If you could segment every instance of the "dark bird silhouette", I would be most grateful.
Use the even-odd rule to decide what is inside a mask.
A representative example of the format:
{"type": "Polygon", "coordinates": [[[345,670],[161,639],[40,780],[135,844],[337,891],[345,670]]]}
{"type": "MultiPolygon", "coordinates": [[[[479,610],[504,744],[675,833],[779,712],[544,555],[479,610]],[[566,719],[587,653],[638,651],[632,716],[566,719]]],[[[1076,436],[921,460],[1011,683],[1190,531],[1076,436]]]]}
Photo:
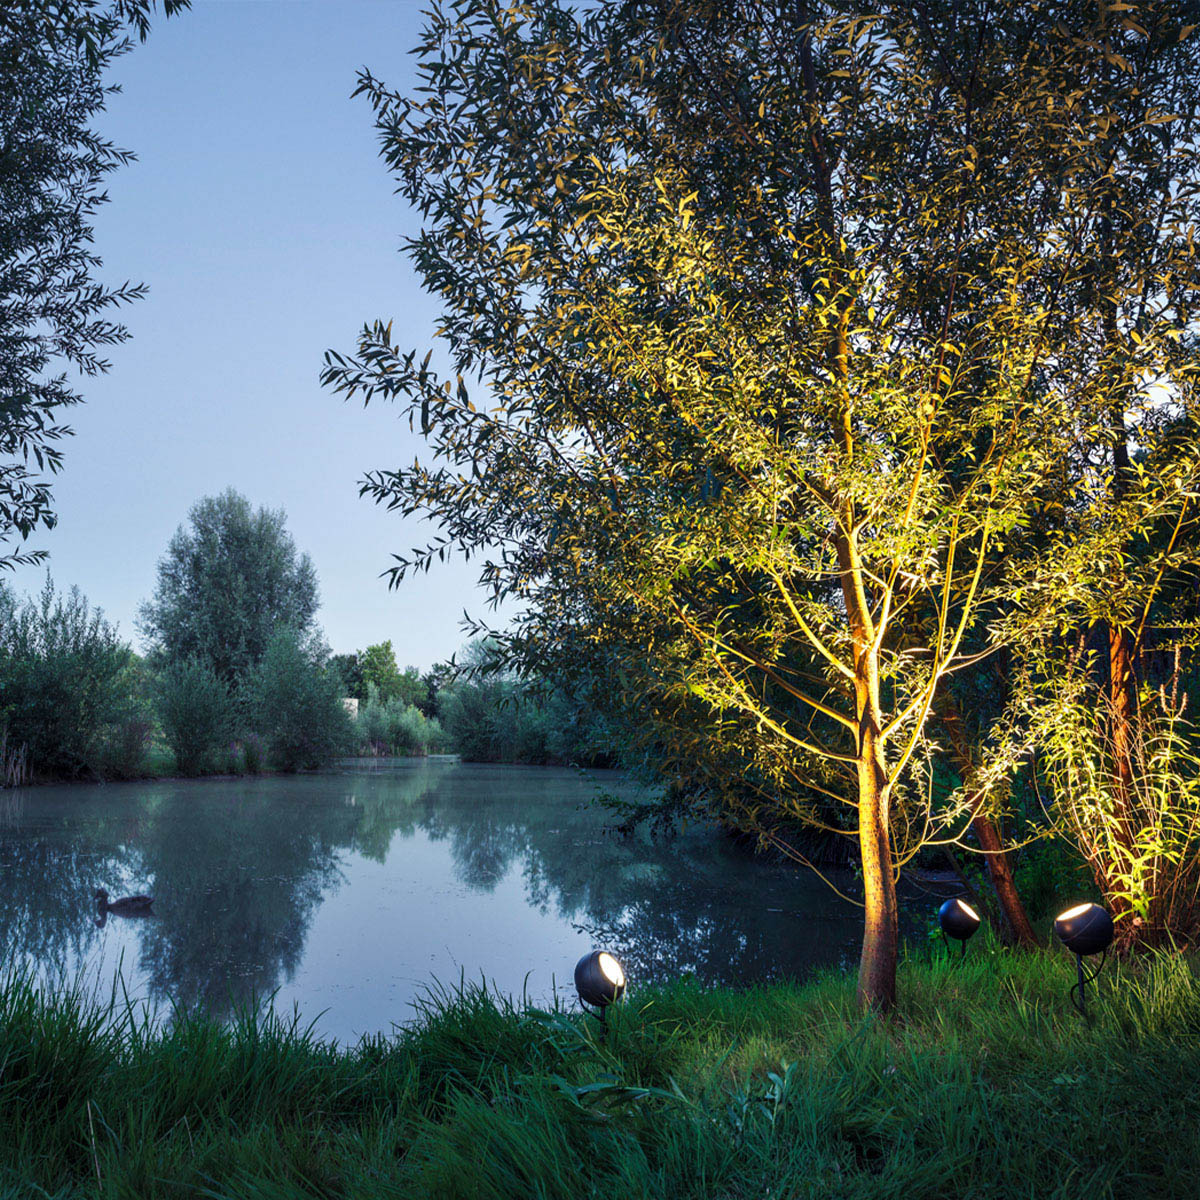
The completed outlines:
{"type": "Polygon", "coordinates": [[[110,912],[121,916],[144,915],[150,913],[153,897],[146,895],[136,895],[122,898],[109,902],[108,893],[104,888],[99,888],[94,891],[94,896],[101,914],[105,915],[110,912]]]}

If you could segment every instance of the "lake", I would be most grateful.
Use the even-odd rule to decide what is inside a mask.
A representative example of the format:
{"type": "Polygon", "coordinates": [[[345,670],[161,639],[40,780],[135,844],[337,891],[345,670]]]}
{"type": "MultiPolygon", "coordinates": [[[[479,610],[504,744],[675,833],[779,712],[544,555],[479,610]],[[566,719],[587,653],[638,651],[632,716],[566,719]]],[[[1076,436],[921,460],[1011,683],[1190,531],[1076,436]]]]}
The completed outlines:
{"type": "Polygon", "coordinates": [[[817,967],[857,962],[861,912],[804,869],[765,860],[712,828],[693,827],[668,838],[609,833],[612,816],[592,802],[597,792],[637,794],[619,772],[465,764],[452,759],[350,763],[328,772],[300,776],[41,787],[0,794],[0,944],[6,965],[30,967],[43,979],[83,977],[106,992],[119,967],[129,994],[166,1015],[173,1005],[206,1005],[222,1014],[253,996],[276,992],[276,1010],[316,1020],[315,1032],[346,1043],[412,1018],[414,1001],[433,985],[483,979],[503,992],[545,1003],[555,991],[573,1004],[572,967],[585,951],[603,945],[619,955],[635,990],[638,983],[690,971],[705,983],[737,983],[810,974],[817,967]],[[153,916],[98,920],[92,892],[102,885],[114,898],[143,890],[155,896],[153,916]]]}

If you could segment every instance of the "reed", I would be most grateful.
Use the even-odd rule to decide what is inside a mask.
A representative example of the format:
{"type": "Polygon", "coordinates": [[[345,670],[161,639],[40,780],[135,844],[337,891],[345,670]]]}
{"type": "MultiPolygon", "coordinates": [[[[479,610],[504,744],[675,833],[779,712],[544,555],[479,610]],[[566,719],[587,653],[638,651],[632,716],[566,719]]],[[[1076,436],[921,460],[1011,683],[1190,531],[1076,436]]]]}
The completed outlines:
{"type": "Polygon", "coordinates": [[[0,787],[11,788],[21,787],[28,783],[31,777],[27,760],[27,746],[23,743],[19,746],[14,745],[10,747],[7,727],[0,727],[0,787]]]}

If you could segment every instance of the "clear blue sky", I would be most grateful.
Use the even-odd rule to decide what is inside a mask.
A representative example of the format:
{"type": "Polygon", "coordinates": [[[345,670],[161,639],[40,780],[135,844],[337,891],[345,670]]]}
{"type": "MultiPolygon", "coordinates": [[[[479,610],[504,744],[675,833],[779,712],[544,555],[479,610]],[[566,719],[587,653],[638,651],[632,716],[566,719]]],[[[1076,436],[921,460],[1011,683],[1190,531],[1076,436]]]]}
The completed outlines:
{"type": "MultiPolygon", "coordinates": [[[[82,386],[87,401],[67,418],[76,430],[54,489],[59,526],[29,542],[50,551],[49,567],[57,585],[77,584],[138,645],[132,618],[154,586],[156,562],[197,498],[233,486],[259,505],[285,509],[297,546],[312,555],[321,583],[320,621],[335,652],[391,638],[400,662],[425,667],[461,646],[461,610],[486,614],[474,563],[439,566],[391,591],[379,576],[395,552],[427,539],[428,526],[387,514],[356,493],[365,470],[411,463],[420,443],[390,406],[349,405],[318,386],[323,350],[350,350],[363,321],[394,317],[398,341],[428,347],[437,310],[398,248],[417,224],[380,161],[368,102],[349,99],[360,66],[395,86],[411,86],[422,19],[419,0],[194,0],[192,11],[155,23],[150,38],[114,64],[111,81],[121,85],[99,127],[139,160],[113,174],[95,228],[103,281],[141,280],[150,286],[149,297],[123,311],[132,339],[112,352],[112,372],[82,386]]],[[[37,591],[45,568],[19,570],[11,581],[18,591],[37,591]]]]}

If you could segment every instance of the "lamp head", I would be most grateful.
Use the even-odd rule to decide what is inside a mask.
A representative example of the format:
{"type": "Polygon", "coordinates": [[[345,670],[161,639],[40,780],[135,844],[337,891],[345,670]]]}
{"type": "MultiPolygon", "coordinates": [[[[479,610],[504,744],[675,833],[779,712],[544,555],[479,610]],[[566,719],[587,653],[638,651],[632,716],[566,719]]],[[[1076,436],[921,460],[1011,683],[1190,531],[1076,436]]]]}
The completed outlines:
{"type": "Polygon", "coordinates": [[[1092,955],[1107,949],[1113,938],[1114,930],[1112,918],[1104,908],[1094,903],[1084,903],[1075,906],[1061,914],[1054,922],[1054,932],[1069,951],[1079,955],[1092,955]]]}
{"type": "Polygon", "coordinates": [[[980,925],[980,917],[970,905],[960,898],[944,901],[938,912],[938,920],[943,933],[947,936],[964,942],[974,934],[980,925]]]}
{"type": "Polygon", "coordinates": [[[587,1005],[603,1008],[621,998],[626,988],[626,979],[622,967],[613,955],[604,950],[594,950],[579,960],[574,973],[575,984],[581,1000],[587,1005]]]}

